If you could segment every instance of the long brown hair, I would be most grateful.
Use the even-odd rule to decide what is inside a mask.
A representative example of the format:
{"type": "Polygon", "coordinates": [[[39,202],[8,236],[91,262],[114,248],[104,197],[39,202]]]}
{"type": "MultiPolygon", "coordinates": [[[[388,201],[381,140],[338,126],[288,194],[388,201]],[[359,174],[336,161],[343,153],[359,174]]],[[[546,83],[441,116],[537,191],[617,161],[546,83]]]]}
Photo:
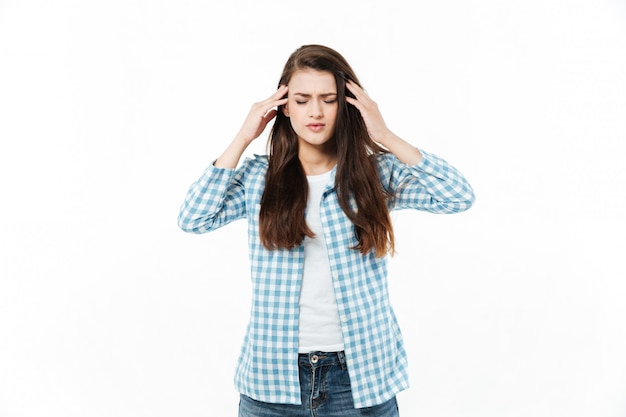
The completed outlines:
{"type": "MultiPolygon", "coordinates": [[[[331,73],[336,79],[338,110],[333,138],[337,151],[337,169],[335,177],[335,186],[341,208],[354,225],[354,233],[359,242],[353,248],[364,254],[372,251],[378,258],[394,250],[394,234],[386,201],[393,196],[381,185],[375,155],[386,151],[371,139],[358,109],[345,100],[346,95],[353,96],[346,86],[346,81],[350,80],[360,85],[355,73],[343,56],[333,49],[319,45],[304,45],[296,50],[285,64],[279,85],[286,85],[295,71],[303,69],[312,69],[331,73]]],[[[301,244],[305,236],[315,237],[305,221],[305,211],[308,192],[308,184],[304,170],[298,157],[298,138],[288,118],[279,109],[268,139],[269,166],[266,175],[260,211],[260,236],[262,244],[269,249],[291,249],[301,244]]]]}

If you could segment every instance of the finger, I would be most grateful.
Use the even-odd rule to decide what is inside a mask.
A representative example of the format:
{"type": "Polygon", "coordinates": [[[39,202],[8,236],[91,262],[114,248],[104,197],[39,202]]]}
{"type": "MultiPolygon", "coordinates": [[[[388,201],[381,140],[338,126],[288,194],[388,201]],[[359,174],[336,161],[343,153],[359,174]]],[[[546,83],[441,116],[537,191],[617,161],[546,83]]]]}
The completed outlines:
{"type": "Polygon", "coordinates": [[[360,110],[362,105],[361,104],[358,99],[346,96],[345,98],[347,102],[356,107],[360,110]]]}
{"type": "Polygon", "coordinates": [[[369,96],[363,89],[362,87],[351,81],[350,80],[349,84],[346,84],[357,100],[362,103],[366,106],[371,106],[373,102],[373,101],[369,96]]]}
{"type": "Polygon", "coordinates": [[[286,104],[288,100],[287,98],[283,98],[285,99],[280,99],[270,103],[270,108],[273,109],[275,108],[286,104]]]}
{"type": "Polygon", "coordinates": [[[277,110],[273,109],[272,108],[263,118],[263,124],[266,125],[277,115],[277,110]]]}
{"type": "Polygon", "coordinates": [[[286,85],[281,85],[277,90],[270,98],[270,99],[274,100],[279,99],[284,97],[288,90],[288,86],[286,85]]]}
{"type": "Polygon", "coordinates": [[[363,89],[359,87],[356,83],[351,80],[350,80],[346,83],[346,87],[350,90],[349,91],[353,93],[358,100],[364,93],[363,89]]]}
{"type": "Polygon", "coordinates": [[[255,104],[256,109],[255,112],[257,114],[264,115],[270,110],[276,107],[286,104],[288,100],[287,98],[277,98],[273,96],[265,100],[255,104]]]}
{"type": "Polygon", "coordinates": [[[281,85],[274,94],[264,101],[263,103],[270,108],[273,107],[285,104],[289,100],[285,96],[289,88],[285,85],[281,85]]]}

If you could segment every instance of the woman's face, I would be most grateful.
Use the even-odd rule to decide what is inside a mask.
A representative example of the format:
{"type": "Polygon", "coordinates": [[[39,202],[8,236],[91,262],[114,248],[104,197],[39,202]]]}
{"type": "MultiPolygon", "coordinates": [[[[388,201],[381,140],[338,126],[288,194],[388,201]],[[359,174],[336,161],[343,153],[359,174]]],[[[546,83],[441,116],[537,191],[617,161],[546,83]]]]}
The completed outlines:
{"type": "Polygon", "coordinates": [[[297,134],[301,151],[308,149],[325,150],[334,149],[334,145],[329,142],[333,135],[338,111],[337,90],[334,76],[329,72],[308,69],[294,71],[288,84],[288,102],[283,108],[284,114],[289,118],[292,127],[297,134]]]}

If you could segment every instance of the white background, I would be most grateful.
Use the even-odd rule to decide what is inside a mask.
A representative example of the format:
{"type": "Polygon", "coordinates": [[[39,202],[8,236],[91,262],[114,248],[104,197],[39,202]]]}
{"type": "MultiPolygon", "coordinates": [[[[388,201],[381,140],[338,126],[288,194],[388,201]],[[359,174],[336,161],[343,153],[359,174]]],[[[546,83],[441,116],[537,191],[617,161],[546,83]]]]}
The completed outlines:
{"type": "MultiPolygon", "coordinates": [[[[626,416],[626,247],[624,142],[626,138],[626,3],[615,0],[436,1],[326,1],[2,0],[0,6],[0,409],[1,417],[62,416],[236,416],[238,398],[231,381],[250,306],[244,221],[207,235],[193,236],[176,229],[176,216],[188,187],[233,138],[253,102],[272,94],[287,56],[303,43],[321,43],[335,48],[347,58],[395,133],[457,166],[473,184],[478,200],[470,212],[449,216],[412,212],[394,212],[399,254],[390,262],[390,286],[409,354],[412,388],[398,396],[403,417],[626,416]]],[[[247,153],[264,151],[266,133],[247,153]]]]}

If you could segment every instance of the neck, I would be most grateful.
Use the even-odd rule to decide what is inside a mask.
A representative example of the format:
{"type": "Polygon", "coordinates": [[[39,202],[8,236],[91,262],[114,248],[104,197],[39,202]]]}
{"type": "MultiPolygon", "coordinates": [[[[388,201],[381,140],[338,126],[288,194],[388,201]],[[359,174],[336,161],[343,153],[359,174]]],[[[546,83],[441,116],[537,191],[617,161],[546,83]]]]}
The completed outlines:
{"type": "Polygon", "coordinates": [[[337,157],[335,148],[328,149],[313,147],[301,146],[298,155],[303,168],[306,175],[318,175],[329,171],[337,164],[337,157]]]}
{"type": "Polygon", "coordinates": [[[304,159],[300,157],[300,161],[302,165],[304,171],[307,176],[315,175],[319,175],[327,172],[331,170],[336,164],[336,158],[321,158],[316,160],[308,159],[304,159]]]}
{"type": "Polygon", "coordinates": [[[307,176],[314,175],[319,175],[327,172],[331,170],[335,166],[337,162],[336,157],[303,158],[304,157],[300,156],[300,161],[304,171],[307,176]]]}

